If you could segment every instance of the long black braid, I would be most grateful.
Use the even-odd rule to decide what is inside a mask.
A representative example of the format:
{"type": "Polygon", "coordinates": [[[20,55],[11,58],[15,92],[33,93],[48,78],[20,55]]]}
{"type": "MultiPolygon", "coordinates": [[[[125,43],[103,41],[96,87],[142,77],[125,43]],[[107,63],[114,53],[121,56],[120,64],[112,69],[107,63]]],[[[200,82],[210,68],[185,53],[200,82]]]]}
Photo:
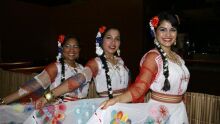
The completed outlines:
{"type": "Polygon", "coordinates": [[[63,57],[60,58],[61,68],[61,84],[65,79],[65,66],[63,57]]]}
{"type": "MultiPolygon", "coordinates": [[[[61,84],[65,79],[65,67],[63,55],[60,59],[61,67],[61,84]]],[[[61,95],[59,98],[63,100],[64,99],[64,95],[61,95]]]]}
{"type": "Polygon", "coordinates": [[[103,66],[103,67],[105,70],[106,79],[107,83],[108,95],[109,99],[113,98],[113,94],[112,90],[111,79],[108,73],[109,72],[109,68],[108,67],[106,57],[105,59],[104,54],[100,55],[102,56],[99,56],[102,62],[103,66]]]}
{"type": "Polygon", "coordinates": [[[156,40],[156,38],[154,42],[155,46],[159,52],[162,58],[163,62],[163,73],[165,77],[164,85],[162,89],[162,90],[166,91],[170,90],[170,83],[168,79],[169,75],[168,62],[168,58],[167,60],[166,54],[163,49],[162,49],[160,45],[156,40]]]}

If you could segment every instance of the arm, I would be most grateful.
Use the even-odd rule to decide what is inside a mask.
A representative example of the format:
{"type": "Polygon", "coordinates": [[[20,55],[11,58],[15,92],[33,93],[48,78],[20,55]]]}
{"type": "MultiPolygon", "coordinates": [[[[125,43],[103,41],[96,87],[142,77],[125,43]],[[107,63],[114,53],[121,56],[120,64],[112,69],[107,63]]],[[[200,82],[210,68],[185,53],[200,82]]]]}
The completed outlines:
{"type": "Polygon", "coordinates": [[[97,73],[98,67],[96,62],[93,58],[93,60],[91,60],[87,63],[85,68],[82,71],[75,75],[71,77],[66,80],[58,87],[52,90],[54,97],[57,97],[71,91],[80,87],[80,85],[86,85],[84,84],[88,82],[92,79],[92,75],[93,76],[97,73]]]}
{"type": "Polygon", "coordinates": [[[154,79],[157,72],[157,65],[155,61],[154,61],[157,54],[153,53],[151,53],[146,56],[144,61],[141,67],[139,74],[136,78],[135,82],[131,85],[127,91],[121,95],[118,96],[114,98],[104,102],[103,104],[102,102],[103,109],[106,109],[108,106],[113,105],[118,102],[126,103],[128,102],[135,101],[139,98],[145,95],[154,79]]]}
{"type": "Polygon", "coordinates": [[[13,93],[9,95],[4,98],[3,97],[4,104],[8,104],[12,102],[22,98],[30,94],[31,93],[32,93],[42,87],[45,89],[51,84],[51,77],[55,77],[52,75],[56,75],[57,73],[57,69],[55,64],[51,64],[47,66],[44,71],[43,71],[39,74],[30,80],[26,82],[21,86],[20,86],[19,90],[18,90],[13,93]]]}
{"type": "Polygon", "coordinates": [[[3,98],[4,104],[8,104],[17,100],[26,96],[40,88],[41,86],[34,78],[32,79],[31,80],[27,82],[19,88],[20,89],[7,96],[3,98]]]}
{"type": "Polygon", "coordinates": [[[43,96],[36,101],[36,106],[35,104],[36,109],[40,109],[40,108],[44,107],[47,102],[51,102],[53,100],[57,97],[69,92],[80,87],[80,85],[83,85],[86,81],[86,79],[82,73],[79,73],[67,79],[60,85],[47,93],[43,94],[45,95],[43,96]]]}
{"type": "Polygon", "coordinates": [[[36,108],[39,109],[43,107],[46,103],[51,101],[53,99],[64,94],[69,92],[78,88],[82,85],[85,85],[85,83],[89,82],[96,71],[97,68],[98,70],[98,67],[95,61],[93,60],[92,60],[88,62],[86,66],[82,71],[75,75],[67,79],[59,86],[55,88],[48,93],[43,96],[45,97],[42,97],[38,100],[37,100],[36,104],[36,108]],[[46,97],[47,95],[50,97],[46,97]]]}

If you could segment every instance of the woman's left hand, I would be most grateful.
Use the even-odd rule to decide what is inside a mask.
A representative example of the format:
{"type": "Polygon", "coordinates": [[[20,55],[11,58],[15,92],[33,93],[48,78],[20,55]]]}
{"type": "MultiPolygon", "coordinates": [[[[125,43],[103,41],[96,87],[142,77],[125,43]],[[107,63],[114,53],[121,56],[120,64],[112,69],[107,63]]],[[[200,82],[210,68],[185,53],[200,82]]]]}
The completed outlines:
{"type": "Polygon", "coordinates": [[[119,103],[119,98],[117,97],[110,99],[103,102],[101,105],[102,106],[101,109],[105,109],[108,108],[108,107],[113,105],[117,103],[118,101],[119,103]]]}
{"type": "Polygon", "coordinates": [[[46,103],[47,105],[47,100],[43,97],[40,98],[36,101],[35,106],[36,109],[40,109],[44,107],[45,105],[46,103]]]}

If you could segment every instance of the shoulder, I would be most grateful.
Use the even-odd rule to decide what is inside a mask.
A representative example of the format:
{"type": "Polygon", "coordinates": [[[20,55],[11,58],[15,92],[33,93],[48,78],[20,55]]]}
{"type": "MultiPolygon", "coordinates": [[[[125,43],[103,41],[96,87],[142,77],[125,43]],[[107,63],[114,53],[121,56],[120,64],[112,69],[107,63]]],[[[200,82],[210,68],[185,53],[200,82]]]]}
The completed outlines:
{"type": "Polygon", "coordinates": [[[122,58],[120,57],[116,57],[116,58],[118,62],[119,63],[123,65],[124,65],[124,62],[122,58]]]}
{"type": "Polygon", "coordinates": [[[57,65],[58,67],[60,63],[56,62],[51,62],[53,63],[48,64],[45,69],[52,69],[57,68],[57,65]]]}
{"type": "Polygon", "coordinates": [[[85,67],[81,64],[77,62],[76,61],[77,66],[81,68],[81,69],[85,67]]]}
{"type": "MultiPolygon", "coordinates": [[[[98,57],[95,58],[91,59],[87,62],[87,63],[85,67],[89,68],[92,72],[94,77],[97,73],[99,69],[98,60],[97,62],[98,57]]],[[[100,66],[101,66],[101,65],[100,64],[100,66]]]]}
{"type": "Polygon", "coordinates": [[[100,58],[96,57],[91,59],[87,62],[86,67],[92,68],[90,69],[98,68],[98,62],[99,60],[98,59],[100,58]]]}
{"type": "Polygon", "coordinates": [[[50,64],[46,66],[45,70],[48,72],[57,72],[58,70],[58,65],[61,63],[53,62],[51,63],[50,64]]]}
{"type": "Polygon", "coordinates": [[[86,66],[89,65],[93,64],[97,64],[98,57],[96,57],[91,59],[87,62],[86,66]]]}
{"type": "Polygon", "coordinates": [[[181,56],[175,52],[174,51],[175,56],[181,61],[181,63],[185,64],[185,62],[181,56]]]}
{"type": "Polygon", "coordinates": [[[147,62],[147,63],[151,62],[149,63],[155,62],[155,61],[159,56],[160,58],[160,53],[155,49],[153,49],[151,50],[146,53],[145,54],[142,58],[140,64],[141,66],[142,64],[147,62]]]}

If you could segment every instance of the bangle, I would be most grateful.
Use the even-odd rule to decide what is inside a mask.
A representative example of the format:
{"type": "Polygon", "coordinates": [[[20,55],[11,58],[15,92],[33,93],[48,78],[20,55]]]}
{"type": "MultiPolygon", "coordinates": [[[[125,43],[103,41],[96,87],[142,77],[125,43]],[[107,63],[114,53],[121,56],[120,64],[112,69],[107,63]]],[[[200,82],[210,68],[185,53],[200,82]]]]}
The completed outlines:
{"type": "Polygon", "coordinates": [[[5,103],[4,99],[0,98],[0,105],[4,105],[5,103]]]}
{"type": "Polygon", "coordinates": [[[54,95],[52,91],[48,91],[50,92],[45,92],[44,97],[47,101],[48,102],[52,101],[54,99],[54,95]]]}

